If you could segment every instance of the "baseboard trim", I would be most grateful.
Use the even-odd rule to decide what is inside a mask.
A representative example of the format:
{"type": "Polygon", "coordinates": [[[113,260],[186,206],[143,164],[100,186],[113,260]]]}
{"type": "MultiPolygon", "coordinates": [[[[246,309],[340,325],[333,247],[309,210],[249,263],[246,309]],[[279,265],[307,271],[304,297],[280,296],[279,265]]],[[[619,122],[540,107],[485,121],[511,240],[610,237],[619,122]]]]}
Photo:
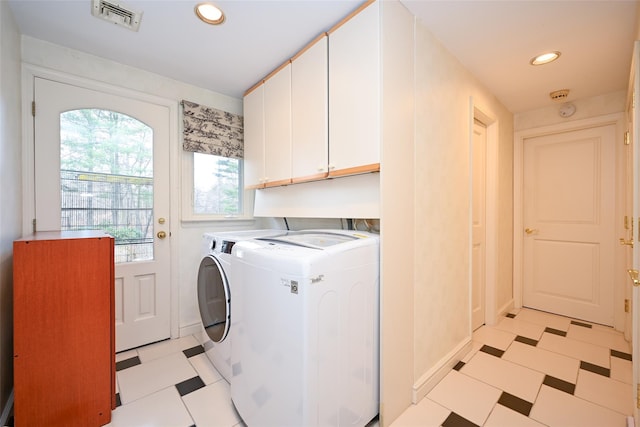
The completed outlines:
{"type": "Polygon", "coordinates": [[[0,416],[0,426],[6,426],[13,409],[14,401],[14,390],[12,389],[5,406],[3,409],[2,413],[0,416]]]}
{"type": "Polygon", "coordinates": [[[509,300],[502,307],[498,309],[498,314],[497,312],[498,319],[502,316],[506,316],[515,306],[514,300],[513,298],[509,300]]]}
{"type": "Polygon", "coordinates": [[[472,342],[471,335],[459,344],[449,353],[443,358],[432,368],[420,377],[413,387],[412,399],[412,403],[416,404],[423,398],[448,374],[451,369],[471,351],[472,347],[472,342]]]}
{"type": "Polygon", "coordinates": [[[185,336],[198,334],[203,330],[202,328],[202,324],[200,323],[196,323],[194,324],[185,326],[181,326],[179,329],[179,337],[185,337],[185,336]]]}

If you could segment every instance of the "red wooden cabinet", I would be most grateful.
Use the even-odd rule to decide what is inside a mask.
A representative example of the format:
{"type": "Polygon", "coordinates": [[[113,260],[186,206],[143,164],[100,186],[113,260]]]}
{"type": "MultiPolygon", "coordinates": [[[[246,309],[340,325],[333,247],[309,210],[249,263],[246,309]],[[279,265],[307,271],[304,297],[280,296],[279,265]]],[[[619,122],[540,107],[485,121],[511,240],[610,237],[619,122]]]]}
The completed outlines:
{"type": "Polygon", "coordinates": [[[114,242],[113,238],[101,232],[83,231],[79,232],[40,232],[14,242],[14,286],[13,290],[14,314],[14,411],[16,426],[100,426],[111,422],[111,410],[115,408],[114,242]]]}

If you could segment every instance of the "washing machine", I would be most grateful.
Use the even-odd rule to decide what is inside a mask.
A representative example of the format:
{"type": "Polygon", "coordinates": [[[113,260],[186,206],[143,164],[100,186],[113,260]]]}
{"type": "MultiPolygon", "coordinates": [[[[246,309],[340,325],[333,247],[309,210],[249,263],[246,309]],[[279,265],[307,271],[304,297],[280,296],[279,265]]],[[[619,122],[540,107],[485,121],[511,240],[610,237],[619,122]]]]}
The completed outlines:
{"type": "Polygon", "coordinates": [[[202,259],[200,263],[197,280],[197,294],[199,310],[203,328],[200,334],[199,339],[205,350],[205,354],[228,383],[231,377],[230,359],[231,341],[229,334],[231,323],[231,309],[230,304],[232,297],[233,287],[230,275],[230,261],[232,248],[236,242],[261,237],[279,234],[283,230],[250,230],[242,231],[204,233],[202,240],[202,259]]]}
{"type": "Polygon", "coordinates": [[[294,232],[236,243],[231,261],[234,280],[234,296],[232,300],[231,398],[245,425],[267,427],[298,426],[312,427],[339,426],[364,427],[378,414],[379,400],[379,235],[356,231],[332,230],[315,230],[294,232]]]}

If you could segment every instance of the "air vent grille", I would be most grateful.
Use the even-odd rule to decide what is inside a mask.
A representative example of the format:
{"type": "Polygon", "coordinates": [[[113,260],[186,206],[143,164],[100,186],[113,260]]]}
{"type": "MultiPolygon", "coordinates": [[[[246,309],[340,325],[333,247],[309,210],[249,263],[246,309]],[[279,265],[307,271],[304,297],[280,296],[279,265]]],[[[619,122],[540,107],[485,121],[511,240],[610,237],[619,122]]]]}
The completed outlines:
{"type": "Polygon", "coordinates": [[[554,91],[549,94],[550,98],[554,101],[559,102],[564,102],[568,97],[570,90],[568,89],[563,89],[555,91],[554,91]]]}
{"type": "Polygon", "coordinates": [[[92,15],[118,25],[129,29],[133,31],[138,31],[142,14],[142,12],[135,11],[125,6],[121,3],[110,2],[103,0],[92,0],[92,15]]]}

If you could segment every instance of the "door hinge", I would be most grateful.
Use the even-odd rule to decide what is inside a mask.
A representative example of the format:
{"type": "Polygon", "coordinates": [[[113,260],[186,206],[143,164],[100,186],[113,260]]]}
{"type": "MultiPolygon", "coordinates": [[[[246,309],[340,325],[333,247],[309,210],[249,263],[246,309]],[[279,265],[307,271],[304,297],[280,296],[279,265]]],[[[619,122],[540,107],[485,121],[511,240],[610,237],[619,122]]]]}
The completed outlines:
{"type": "Polygon", "coordinates": [[[630,311],[630,303],[629,299],[625,299],[624,302],[624,311],[625,313],[629,313],[630,311]]]}
{"type": "Polygon", "coordinates": [[[35,217],[32,221],[32,230],[35,234],[36,230],[36,221],[35,217]]]}
{"type": "Polygon", "coordinates": [[[31,112],[33,117],[35,117],[36,113],[36,106],[35,101],[32,101],[31,108],[31,112]]]}
{"type": "Polygon", "coordinates": [[[640,383],[638,384],[637,385],[637,398],[636,400],[637,408],[640,408],[640,383]]]}
{"type": "Polygon", "coordinates": [[[628,131],[627,130],[624,134],[624,145],[630,145],[630,132],[628,131]]]}

